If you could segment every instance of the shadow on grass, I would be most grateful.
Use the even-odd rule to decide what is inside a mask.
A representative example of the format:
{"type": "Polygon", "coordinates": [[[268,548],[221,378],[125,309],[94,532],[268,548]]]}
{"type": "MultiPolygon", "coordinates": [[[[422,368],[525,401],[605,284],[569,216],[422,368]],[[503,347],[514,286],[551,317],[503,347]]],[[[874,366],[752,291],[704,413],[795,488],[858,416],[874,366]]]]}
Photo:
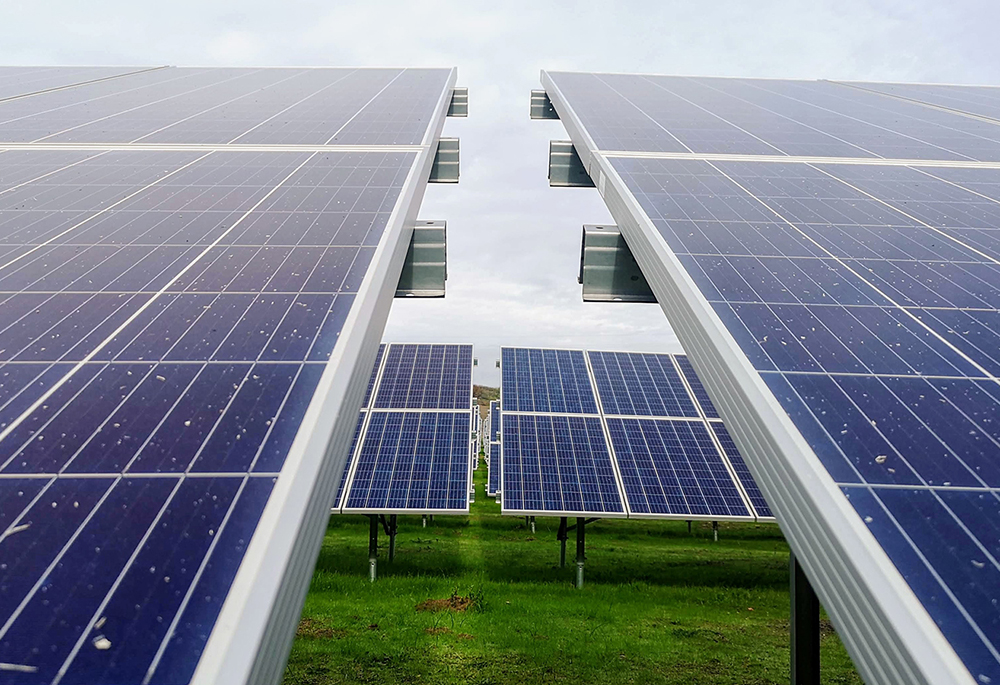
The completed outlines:
{"type": "MultiPolygon", "coordinates": [[[[689,534],[685,522],[604,520],[587,525],[585,576],[587,585],[619,585],[635,583],[672,587],[783,588],[787,587],[787,548],[776,525],[721,524],[719,543],[712,540],[711,523],[696,523],[689,534]]],[[[575,533],[569,532],[565,567],[559,568],[558,519],[537,519],[534,534],[521,517],[477,516],[472,526],[469,517],[439,516],[424,529],[418,517],[400,517],[395,560],[387,560],[388,537],[380,530],[378,566],[379,577],[407,577],[422,576],[458,578],[473,573],[495,582],[573,583],[575,571],[575,533]]],[[[361,517],[332,517],[325,542],[316,569],[365,577],[368,572],[367,521],[361,517]]]]}

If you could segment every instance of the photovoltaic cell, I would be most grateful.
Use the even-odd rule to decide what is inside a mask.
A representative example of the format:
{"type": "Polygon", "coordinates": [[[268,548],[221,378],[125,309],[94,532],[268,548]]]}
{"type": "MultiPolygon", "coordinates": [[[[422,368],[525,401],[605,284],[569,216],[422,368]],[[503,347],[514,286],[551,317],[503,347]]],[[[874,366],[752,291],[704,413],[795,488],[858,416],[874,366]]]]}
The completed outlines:
{"type": "Polygon", "coordinates": [[[17,67],[0,67],[0,100],[10,98],[22,97],[48,90],[72,87],[77,85],[99,80],[110,79],[145,70],[150,67],[17,67]]]}
{"type": "Polygon", "coordinates": [[[765,500],[759,487],[756,483],[737,447],[722,422],[710,422],[709,425],[722,447],[723,453],[733,468],[740,483],[743,487],[750,501],[759,517],[773,517],[773,513],[765,500]]]}
{"type": "Polygon", "coordinates": [[[373,411],[358,457],[354,476],[344,504],[345,512],[369,511],[380,513],[395,511],[430,512],[449,510],[468,510],[469,463],[469,414],[465,412],[393,412],[373,411]]]}
{"type": "Polygon", "coordinates": [[[607,422],[611,441],[623,480],[627,501],[631,514],[684,515],[719,517],[752,518],[703,422],[650,419],[629,419],[609,418],[607,422]]]}
{"type": "Polygon", "coordinates": [[[676,417],[698,417],[698,412],[682,380],[669,355],[659,354],[600,352],[590,351],[588,355],[595,379],[604,414],[676,417]]]}
{"type": "Polygon", "coordinates": [[[500,405],[499,401],[490,401],[490,414],[489,418],[490,422],[491,441],[495,442],[499,441],[499,437],[501,428],[500,417],[500,405]]]}
{"type": "Polygon", "coordinates": [[[28,682],[188,682],[201,657],[279,473],[294,476],[284,463],[413,166],[421,155],[416,148],[289,152],[278,149],[111,149],[106,145],[160,136],[157,142],[228,143],[280,121],[282,130],[304,142],[350,142],[371,134],[391,144],[422,142],[450,75],[448,70],[389,70],[358,79],[363,70],[161,69],[63,87],[60,78],[115,76],[113,72],[0,71],[0,89],[48,86],[58,89],[0,102],[0,141],[97,142],[86,152],[52,149],[3,150],[0,168],[0,559],[0,663],[19,666],[14,676],[28,682]],[[369,127],[349,135],[347,123],[369,127]]]}
{"type": "Polygon", "coordinates": [[[373,406],[379,409],[397,408],[430,409],[459,409],[468,407],[471,395],[472,345],[392,344],[387,353],[382,377],[373,406]]]}
{"type": "Polygon", "coordinates": [[[716,419],[720,418],[716,409],[703,385],[694,370],[687,356],[685,355],[675,355],[674,359],[681,370],[686,381],[687,381],[693,395],[705,416],[710,419],[716,419]]]}
{"type": "Polygon", "coordinates": [[[607,447],[600,419],[596,417],[518,415],[504,412],[501,494],[504,513],[523,511],[551,513],[555,515],[624,514],[610,454],[607,447]]]}
{"type": "Polygon", "coordinates": [[[524,348],[501,348],[502,377],[502,400],[504,411],[529,412],[596,414],[598,411],[584,357],[582,351],[574,350],[530,349],[524,348]]]}
{"type": "Polygon", "coordinates": [[[491,442],[487,444],[489,457],[488,464],[488,472],[487,495],[492,496],[496,495],[500,487],[502,465],[500,444],[496,442],[491,442]]]}

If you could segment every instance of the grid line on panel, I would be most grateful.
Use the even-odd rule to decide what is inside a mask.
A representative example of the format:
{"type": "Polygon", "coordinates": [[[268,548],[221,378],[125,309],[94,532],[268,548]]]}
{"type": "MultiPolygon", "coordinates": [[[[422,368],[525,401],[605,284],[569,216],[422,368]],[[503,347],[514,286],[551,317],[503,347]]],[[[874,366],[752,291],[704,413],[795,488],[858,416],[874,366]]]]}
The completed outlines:
{"type": "Polygon", "coordinates": [[[920,105],[926,107],[966,117],[987,123],[994,124],[1000,124],[1000,119],[998,119],[975,113],[922,100],[912,97],[907,97],[896,93],[892,93],[865,87],[855,83],[843,81],[828,81],[838,85],[863,91],[920,105]]]}
{"type": "Polygon", "coordinates": [[[1000,169],[1000,162],[990,161],[888,158],[763,155],[765,154],[738,154],[679,152],[650,152],[619,150],[597,150],[596,153],[610,160],[617,159],[637,159],[745,163],[788,164],[856,165],[860,166],[959,169],[1000,169]]]}

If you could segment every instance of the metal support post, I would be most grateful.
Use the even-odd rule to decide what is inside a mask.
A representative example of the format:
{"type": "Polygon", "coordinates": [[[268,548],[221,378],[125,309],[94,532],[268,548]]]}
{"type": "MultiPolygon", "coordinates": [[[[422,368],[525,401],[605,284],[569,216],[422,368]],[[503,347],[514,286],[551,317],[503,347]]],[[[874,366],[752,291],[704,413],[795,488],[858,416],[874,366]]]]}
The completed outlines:
{"type": "Polygon", "coordinates": [[[688,534],[690,535],[692,532],[692,521],[688,520],[687,522],[687,526],[688,534]]]}
{"type": "Polygon", "coordinates": [[[422,515],[422,527],[425,528],[427,527],[427,515],[422,515]]]}
{"type": "Polygon", "coordinates": [[[790,621],[791,685],[820,685],[820,606],[819,601],[808,579],[793,553],[790,553],[790,584],[791,606],[790,621]]]}
{"type": "Polygon", "coordinates": [[[713,534],[713,540],[714,542],[718,542],[718,524],[717,520],[712,522],[713,534]]]}
{"type": "Polygon", "coordinates": [[[397,528],[397,515],[394,514],[389,516],[389,540],[388,561],[393,562],[395,555],[395,547],[397,528]]]}
{"type": "Polygon", "coordinates": [[[369,569],[370,581],[373,582],[376,580],[377,566],[377,546],[379,522],[377,515],[370,515],[369,558],[369,569]]]}
{"type": "Polygon", "coordinates": [[[576,565],[576,585],[577,589],[583,588],[584,574],[585,548],[585,529],[586,519],[582,517],[578,517],[576,525],[577,548],[576,565]]]}
{"type": "Polygon", "coordinates": [[[561,517],[557,537],[560,542],[560,558],[559,567],[564,569],[566,558],[566,544],[568,535],[567,528],[567,517],[561,517]]]}
{"type": "Polygon", "coordinates": [[[530,524],[532,534],[536,533],[535,517],[531,515],[530,520],[530,524]]]}

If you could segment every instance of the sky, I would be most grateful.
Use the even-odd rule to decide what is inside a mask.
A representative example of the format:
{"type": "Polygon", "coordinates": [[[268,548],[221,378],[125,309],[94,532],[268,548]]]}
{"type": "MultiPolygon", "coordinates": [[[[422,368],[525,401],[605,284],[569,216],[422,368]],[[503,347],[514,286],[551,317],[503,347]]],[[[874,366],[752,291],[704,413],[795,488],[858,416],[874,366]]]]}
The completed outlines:
{"type": "Polygon", "coordinates": [[[472,342],[476,348],[475,383],[498,385],[497,359],[501,345],[674,352],[681,348],[656,304],[582,303],[578,280],[582,224],[614,223],[596,190],[547,187],[547,141],[568,138],[559,121],[529,121],[528,102],[542,69],[758,77],[814,78],[1000,84],[999,3],[986,1],[744,0],[624,2],[322,1],[223,2],[172,0],[168,2],[3,0],[0,4],[0,65],[67,64],[218,66],[458,66],[458,85],[469,87],[470,118],[448,120],[443,134],[461,138],[461,183],[429,186],[419,218],[448,221],[449,294],[442,300],[395,300],[384,339],[403,342],[472,342]]]}

